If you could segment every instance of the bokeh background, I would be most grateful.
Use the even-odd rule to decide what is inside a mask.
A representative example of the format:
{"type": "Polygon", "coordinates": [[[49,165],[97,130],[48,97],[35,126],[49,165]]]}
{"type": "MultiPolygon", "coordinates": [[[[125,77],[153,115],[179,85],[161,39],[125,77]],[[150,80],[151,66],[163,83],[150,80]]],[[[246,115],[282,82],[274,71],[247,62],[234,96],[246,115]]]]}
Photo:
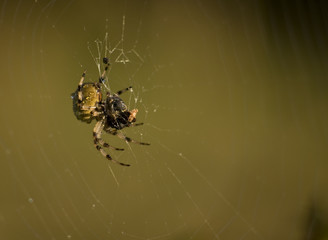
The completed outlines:
{"type": "Polygon", "coordinates": [[[328,239],[327,161],[328,151],[327,76],[328,54],[328,7],[325,1],[222,0],[176,1],[57,1],[53,0],[13,1],[1,0],[0,5],[0,70],[1,74],[0,163],[1,174],[0,223],[0,239],[223,239],[328,239]],[[128,136],[151,143],[150,147],[130,144],[112,136],[104,135],[104,139],[112,145],[125,148],[124,153],[109,151],[115,159],[133,165],[127,168],[107,162],[93,146],[92,135],[93,123],[89,125],[78,121],[73,114],[70,94],[76,90],[82,72],[87,68],[87,81],[96,81],[99,75],[95,60],[104,53],[103,49],[98,51],[95,39],[101,41],[104,47],[106,32],[109,48],[114,50],[110,56],[111,64],[108,85],[114,91],[133,85],[134,91],[123,96],[130,108],[139,108],[138,121],[146,124],[141,127],[123,130],[128,136]]]}

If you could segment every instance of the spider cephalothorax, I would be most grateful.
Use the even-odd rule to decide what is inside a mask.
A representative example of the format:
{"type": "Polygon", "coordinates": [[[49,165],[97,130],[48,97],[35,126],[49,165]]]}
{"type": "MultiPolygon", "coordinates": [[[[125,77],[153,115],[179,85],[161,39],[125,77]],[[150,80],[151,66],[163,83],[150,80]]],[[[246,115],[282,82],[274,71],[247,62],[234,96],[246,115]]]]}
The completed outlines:
{"type": "Polygon", "coordinates": [[[106,123],[108,127],[114,128],[118,130],[131,126],[136,120],[136,113],[139,111],[136,109],[132,109],[134,110],[129,111],[127,107],[123,101],[117,94],[111,95],[107,92],[107,97],[105,105],[105,113],[108,117],[107,116],[106,123]]]}
{"type": "Polygon", "coordinates": [[[149,145],[149,143],[138,142],[124,135],[120,130],[126,127],[142,125],[144,123],[136,123],[136,115],[138,111],[137,109],[129,110],[125,103],[119,96],[123,93],[131,89],[133,87],[129,87],[112,94],[109,92],[106,93],[106,98],[103,102],[101,88],[104,81],[109,66],[109,62],[107,58],[104,58],[103,61],[106,65],[103,73],[99,79],[99,82],[91,83],[84,83],[85,76],[85,72],[83,73],[77,89],[71,96],[73,100],[73,111],[78,120],[89,123],[94,119],[97,121],[93,131],[94,144],[97,150],[101,152],[106,158],[124,166],[129,166],[129,164],[125,164],[111,158],[111,156],[102,148],[108,148],[121,151],[125,149],[113,147],[103,141],[101,135],[103,130],[111,134],[119,137],[127,142],[131,142],[143,145],[149,145]]]}

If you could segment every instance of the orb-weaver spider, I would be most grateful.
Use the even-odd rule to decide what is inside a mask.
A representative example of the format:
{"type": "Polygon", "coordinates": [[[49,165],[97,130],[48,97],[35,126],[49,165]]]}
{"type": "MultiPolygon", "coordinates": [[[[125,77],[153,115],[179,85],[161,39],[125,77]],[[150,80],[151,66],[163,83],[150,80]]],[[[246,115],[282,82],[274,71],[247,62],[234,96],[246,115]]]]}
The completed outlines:
{"type": "Polygon", "coordinates": [[[103,156],[112,161],[123,166],[131,166],[129,165],[118,161],[112,158],[104,149],[105,148],[121,151],[125,149],[114,147],[103,141],[101,137],[103,131],[116,136],[126,141],[142,145],[151,145],[148,143],[140,142],[132,139],[124,135],[120,130],[126,127],[139,126],[144,123],[136,123],[136,115],[138,111],[137,109],[129,110],[124,102],[119,96],[132,88],[131,86],[112,94],[108,90],[106,94],[106,99],[102,99],[101,87],[104,83],[107,71],[110,65],[108,58],[103,58],[103,63],[105,64],[105,68],[99,79],[99,82],[89,83],[84,83],[86,72],[83,72],[81,79],[75,92],[71,94],[73,101],[73,110],[77,119],[90,124],[94,118],[97,122],[93,130],[93,137],[94,145],[96,148],[103,156]]]}

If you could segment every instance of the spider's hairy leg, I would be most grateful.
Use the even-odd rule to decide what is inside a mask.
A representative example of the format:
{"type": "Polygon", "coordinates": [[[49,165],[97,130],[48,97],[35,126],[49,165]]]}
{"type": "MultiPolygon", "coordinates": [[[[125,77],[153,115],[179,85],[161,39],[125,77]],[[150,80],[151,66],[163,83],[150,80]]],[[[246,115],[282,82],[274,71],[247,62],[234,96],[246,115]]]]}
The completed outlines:
{"type": "Polygon", "coordinates": [[[108,58],[103,58],[103,62],[105,65],[104,71],[103,72],[100,78],[99,79],[99,83],[103,84],[104,83],[106,74],[110,65],[109,60],[108,58]]]}
{"type": "Polygon", "coordinates": [[[82,95],[82,90],[83,82],[85,78],[86,72],[86,70],[85,70],[82,75],[81,79],[78,85],[78,102],[81,103],[83,98],[82,95]]]}
{"type": "Polygon", "coordinates": [[[103,121],[98,121],[95,126],[93,132],[94,144],[101,145],[103,147],[109,148],[115,150],[122,151],[125,150],[121,148],[117,148],[112,146],[107,143],[101,138],[101,134],[103,129],[103,121]]]}
{"type": "Polygon", "coordinates": [[[131,127],[135,127],[144,125],[144,123],[133,123],[129,126],[131,127]]]}
{"type": "Polygon", "coordinates": [[[150,145],[150,143],[140,142],[132,139],[126,136],[121,132],[119,132],[116,130],[113,131],[109,130],[107,132],[115,136],[117,136],[122,139],[126,141],[126,142],[133,143],[141,145],[150,145]]]}
{"type": "Polygon", "coordinates": [[[94,117],[97,117],[103,113],[100,111],[91,110],[90,114],[94,117]]]}
{"type": "Polygon", "coordinates": [[[105,157],[109,160],[114,162],[120,165],[125,166],[131,166],[128,164],[122,163],[112,158],[100,145],[104,146],[102,147],[107,147],[112,148],[116,150],[124,150],[122,149],[116,148],[111,146],[106,143],[101,139],[101,135],[103,128],[104,123],[103,120],[97,122],[93,130],[93,132],[94,144],[97,150],[105,157]]]}
{"type": "Polygon", "coordinates": [[[130,86],[117,92],[115,93],[118,95],[120,95],[125,92],[133,88],[131,87],[133,86],[130,86]]]}

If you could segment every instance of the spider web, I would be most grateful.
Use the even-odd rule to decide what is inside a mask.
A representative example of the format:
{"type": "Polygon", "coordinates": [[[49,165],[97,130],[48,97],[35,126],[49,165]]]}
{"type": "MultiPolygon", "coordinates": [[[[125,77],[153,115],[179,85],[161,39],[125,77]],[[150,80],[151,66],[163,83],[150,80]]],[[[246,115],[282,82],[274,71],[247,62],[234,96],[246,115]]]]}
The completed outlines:
{"type": "Polygon", "coordinates": [[[181,1],[167,3],[163,1],[93,1],[18,1],[3,1],[0,5],[1,53],[1,68],[3,83],[0,99],[4,110],[1,120],[0,143],[2,195],[0,213],[0,239],[138,239],[142,240],[185,239],[323,239],[328,235],[326,182],[327,184],[327,98],[326,93],[327,53],[326,5],[318,2],[236,1],[181,1]],[[114,136],[103,134],[103,139],[111,145],[126,148],[123,152],[106,149],[112,157],[131,166],[123,167],[107,161],[93,146],[92,131],[95,123],[88,124],[80,122],[74,117],[70,95],[76,88],[83,71],[87,70],[86,82],[96,82],[103,71],[102,57],[108,57],[111,63],[103,91],[115,92],[133,85],[133,90],[123,93],[122,98],[130,109],[138,108],[137,121],[145,125],[121,130],[124,134],[138,141],[151,142],[150,147],[127,143],[114,136]]]}

